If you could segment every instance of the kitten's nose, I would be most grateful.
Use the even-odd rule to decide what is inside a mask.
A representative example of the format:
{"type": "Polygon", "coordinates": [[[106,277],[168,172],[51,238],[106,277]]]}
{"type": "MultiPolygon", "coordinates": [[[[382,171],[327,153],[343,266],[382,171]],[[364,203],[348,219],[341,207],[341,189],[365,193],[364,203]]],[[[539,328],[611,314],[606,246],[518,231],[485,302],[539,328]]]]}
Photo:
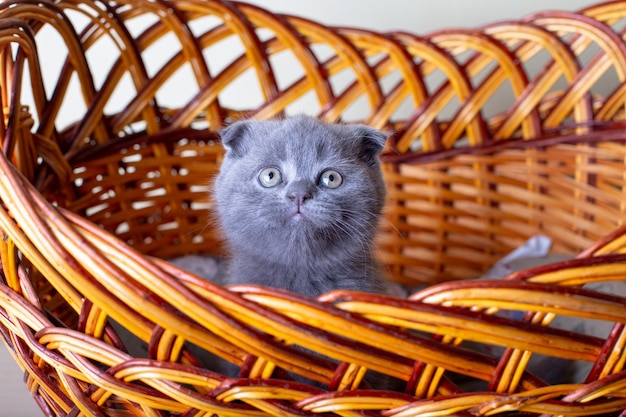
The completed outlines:
{"type": "Polygon", "coordinates": [[[292,201],[298,204],[298,205],[302,205],[306,200],[313,198],[313,194],[309,185],[309,182],[304,180],[299,180],[290,184],[290,185],[287,191],[287,198],[292,201]]]}

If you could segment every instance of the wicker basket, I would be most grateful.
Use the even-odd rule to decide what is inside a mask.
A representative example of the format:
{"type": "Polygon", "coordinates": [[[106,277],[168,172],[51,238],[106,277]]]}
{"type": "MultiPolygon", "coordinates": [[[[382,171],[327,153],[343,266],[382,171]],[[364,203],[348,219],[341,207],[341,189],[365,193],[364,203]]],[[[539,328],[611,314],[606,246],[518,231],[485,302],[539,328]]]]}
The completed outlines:
{"type": "Polygon", "coordinates": [[[328,27],[296,17],[275,15],[247,4],[199,0],[38,1],[16,0],[0,2],[2,149],[0,153],[0,260],[0,334],[26,375],[27,386],[47,416],[145,416],[299,416],[317,414],[344,416],[545,415],[575,416],[623,413],[626,408],[626,296],[595,292],[582,284],[623,282],[626,272],[626,231],[621,228],[626,210],[626,45],[624,41],[625,2],[606,3],[576,13],[550,12],[472,30],[445,31],[424,36],[328,27]],[[405,299],[345,292],[328,293],[315,300],[282,291],[246,286],[223,289],[163,261],[179,255],[223,253],[210,217],[209,181],[218,168],[222,151],[216,131],[240,117],[270,118],[300,111],[304,102],[326,120],[358,120],[395,133],[383,158],[389,198],[378,240],[379,254],[391,280],[407,285],[436,284],[405,299]],[[503,280],[461,280],[480,275],[498,259],[537,233],[553,238],[553,251],[577,258],[516,273],[503,280]],[[549,384],[525,368],[539,354],[560,362],[593,364],[588,375],[569,384],[549,384]],[[198,358],[207,351],[239,366],[239,378],[230,378],[199,366],[198,358]],[[366,369],[401,380],[397,391],[370,389],[361,380],[366,369]],[[549,325],[557,318],[570,318],[582,325],[568,332],[549,325]],[[128,353],[130,343],[146,342],[146,358],[128,353]],[[610,330],[599,336],[585,330],[592,322],[610,330]],[[193,80],[197,88],[182,91],[179,79],[193,80]],[[43,52],[51,39],[61,44],[52,55],[43,52]],[[69,109],[75,123],[63,125],[69,109]],[[471,350],[469,342],[483,344],[480,351],[471,350]]]}

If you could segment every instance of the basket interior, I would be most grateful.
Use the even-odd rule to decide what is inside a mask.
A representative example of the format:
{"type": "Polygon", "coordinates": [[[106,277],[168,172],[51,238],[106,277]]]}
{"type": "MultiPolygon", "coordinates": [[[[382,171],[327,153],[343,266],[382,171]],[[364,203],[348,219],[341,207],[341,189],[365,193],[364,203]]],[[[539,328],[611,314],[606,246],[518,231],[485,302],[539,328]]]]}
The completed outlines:
{"type": "MultiPolygon", "coordinates": [[[[63,170],[32,167],[33,161],[19,162],[33,153],[27,132],[18,142],[17,163],[37,185],[50,200],[84,216],[145,254],[167,258],[192,253],[221,254],[222,250],[210,213],[210,184],[223,152],[215,135],[223,126],[242,117],[265,119],[307,111],[327,120],[366,123],[390,133],[391,138],[383,162],[389,196],[378,240],[379,256],[390,279],[408,285],[421,285],[480,276],[499,259],[534,235],[543,233],[554,240],[554,252],[575,255],[623,223],[622,130],[624,85],[621,81],[626,53],[618,36],[622,19],[618,6],[598,5],[576,14],[546,13],[529,16],[514,26],[509,22],[495,23],[476,30],[455,30],[421,36],[407,33],[382,34],[350,28],[331,28],[294,16],[281,17],[251,5],[216,2],[178,4],[174,16],[163,5],[119,2],[107,12],[96,3],[63,4],[66,14],[59,23],[44,13],[34,26],[38,39],[61,41],[53,56],[41,52],[36,63],[47,69],[45,78],[35,72],[21,87],[21,97],[30,104],[28,118],[38,136],[53,140],[59,147],[56,163],[70,165],[68,177],[63,170]],[[78,42],[84,52],[73,62],[70,53],[78,42]]],[[[21,17],[20,7],[3,10],[5,17],[21,17]]]]}
{"type": "Polygon", "coordinates": [[[220,255],[220,243],[219,234],[211,217],[211,192],[213,178],[217,171],[223,150],[216,134],[207,130],[203,131],[180,129],[153,137],[139,136],[116,142],[114,146],[99,146],[79,154],[71,161],[73,170],[72,180],[74,195],[62,205],[113,234],[130,246],[147,255],[168,259],[174,257],[193,254],[220,255]]]}
{"type": "MultiPolygon", "coordinates": [[[[388,197],[377,240],[377,254],[390,280],[411,286],[478,277],[504,256],[536,234],[552,238],[554,253],[574,256],[622,224],[623,197],[626,184],[623,174],[623,162],[626,157],[623,135],[619,131],[586,135],[565,135],[526,142],[512,140],[462,152],[444,152],[421,155],[407,161],[399,161],[389,152],[383,156],[388,197]]],[[[212,218],[212,181],[218,170],[223,150],[217,134],[209,130],[179,129],[155,135],[140,134],[82,150],[69,160],[73,172],[68,192],[61,197],[52,177],[40,183],[48,185],[42,191],[50,200],[83,216],[144,254],[166,259],[195,254],[226,256],[217,226],[212,218]]]]}

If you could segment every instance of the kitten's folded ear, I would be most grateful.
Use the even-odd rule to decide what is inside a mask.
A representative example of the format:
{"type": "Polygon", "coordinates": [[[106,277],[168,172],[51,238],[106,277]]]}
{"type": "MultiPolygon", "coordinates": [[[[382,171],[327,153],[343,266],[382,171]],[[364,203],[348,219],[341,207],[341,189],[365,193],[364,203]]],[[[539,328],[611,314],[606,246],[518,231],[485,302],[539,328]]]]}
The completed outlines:
{"type": "Polygon", "coordinates": [[[241,157],[247,153],[248,147],[245,138],[252,127],[251,125],[253,122],[245,120],[236,122],[222,130],[220,133],[222,143],[231,156],[237,157],[241,157]]]}
{"type": "Polygon", "coordinates": [[[360,141],[361,149],[360,158],[370,165],[376,165],[378,162],[378,156],[382,151],[388,136],[382,132],[369,126],[363,125],[355,126],[355,133],[354,137],[360,141]]]}

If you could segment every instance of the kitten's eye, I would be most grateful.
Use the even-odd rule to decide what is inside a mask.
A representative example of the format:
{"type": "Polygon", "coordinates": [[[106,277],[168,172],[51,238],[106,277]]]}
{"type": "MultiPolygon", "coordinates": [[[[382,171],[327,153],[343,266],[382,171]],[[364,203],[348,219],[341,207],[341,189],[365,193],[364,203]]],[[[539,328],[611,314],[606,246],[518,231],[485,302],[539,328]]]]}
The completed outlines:
{"type": "Polygon", "coordinates": [[[269,167],[262,170],[259,174],[258,178],[260,183],[263,187],[270,188],[276,186],[282,182],[282,175],[279,169],[274,167],[269,167]]]}
{"type": "Polygon", "coordinates": [[[329,169],[322,172],[320,176],[319,181],[320,186],[327,188],[333,189],[337,188],[342,184],[343,180],[342,175],[338,172],[332,169],[329,169]]]}

